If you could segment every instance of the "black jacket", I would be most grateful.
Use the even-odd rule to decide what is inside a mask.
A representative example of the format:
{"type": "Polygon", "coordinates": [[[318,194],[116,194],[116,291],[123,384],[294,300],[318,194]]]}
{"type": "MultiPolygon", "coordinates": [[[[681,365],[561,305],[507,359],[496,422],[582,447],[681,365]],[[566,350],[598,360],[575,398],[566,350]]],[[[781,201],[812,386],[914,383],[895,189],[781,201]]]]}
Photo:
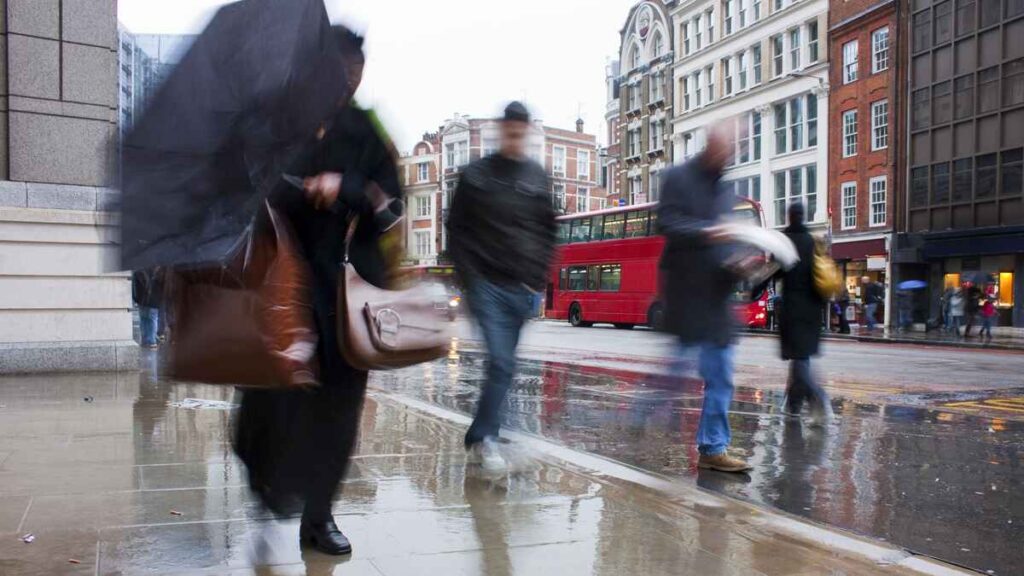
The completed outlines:
{"type": "Polygon", "coordinates": [[[783,359],[806,359],[818,354],[822,327],[822,312],[825,303],[814,287],[813,268],[815,242],[806,227],[802,226],[789,226],[785,232],[796,248],[801,260],[790,270],[780,272],[777,276],[782,278],[783,286],[780,307],[780,331],[783,359]]]}
{"type": "Polygon", "coordinates": [[[726,345],[732,341],[735,322],[731,304],[733,291],[737,278],[723,265],[732,248],[726,245],[707,242],[706,230],[731,212],[735,205],[735,196],[719,184],[720,173],[706,169],[698,157],[669,170],[665,177],[657,218],[657,230],[668,239],[661,260],[661,297],[665,304],[665,329],[689,344],[706,343],[726,345]]]}
{"type": "Polygon", "coordinates": [[[163,305],[165,281],[165,276],[163,268],[155,268],[150,270],[140,271],[135,271],[132,276],[132,293],[134,302],[140,306],[151,308],[159,308],[163,305]]]}
{"type": "Polygon", "coordinates": [[[509,159],[497,153],[469,164],[461,176],[447,222],[450,254],[460,277],[464,282],[476,277],[498,284],[524,284],[538,291],[545,287],[556,239],[557,228],[550,190],[550,183],[542,167],[533,161],[509,159]]]}
{"type": "Polygon", "coordinates": [[[878,282],[871,282],[865,289],[865,296],[864,300],[865,304],[882,304],[885,298],[885,290],[883,285],[878,282]]]}

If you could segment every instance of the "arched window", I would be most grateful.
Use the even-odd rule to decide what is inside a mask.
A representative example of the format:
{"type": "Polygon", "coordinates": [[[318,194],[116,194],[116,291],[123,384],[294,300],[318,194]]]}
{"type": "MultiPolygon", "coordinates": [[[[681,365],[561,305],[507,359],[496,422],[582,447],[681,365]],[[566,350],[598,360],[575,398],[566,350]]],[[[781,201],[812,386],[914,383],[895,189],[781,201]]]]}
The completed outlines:
{"type": "Polygon", "coordinates": [[[639,46],[634,44],[631,49],[629,57],[630,70],[637,69],[640,65],[640,51],[639,46]]]}
{"type": "Polygon", "coordinates": [[[656,32],[652,40],[652,59],[655,59],[661,56],[664,52],[664,42],[662,34],[660,32],[656,32]]]}

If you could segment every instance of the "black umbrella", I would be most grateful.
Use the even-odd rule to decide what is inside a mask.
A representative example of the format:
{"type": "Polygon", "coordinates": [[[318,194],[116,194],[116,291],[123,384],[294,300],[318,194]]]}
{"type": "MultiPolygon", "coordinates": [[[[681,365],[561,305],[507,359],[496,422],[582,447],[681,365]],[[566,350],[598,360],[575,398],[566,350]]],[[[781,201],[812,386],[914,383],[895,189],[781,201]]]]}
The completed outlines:
{"type": "Polygon", "coordinates": [[[147,269],[155,266],[218,261],[230,251],[271,189],[280,182],[280,175],[303,149],[303,144],[349,95],[339,45],[332,31],[322,0],[243,0],[221,8],[153,98],[122,146],[122,266],[126,269],[147,269]]]}

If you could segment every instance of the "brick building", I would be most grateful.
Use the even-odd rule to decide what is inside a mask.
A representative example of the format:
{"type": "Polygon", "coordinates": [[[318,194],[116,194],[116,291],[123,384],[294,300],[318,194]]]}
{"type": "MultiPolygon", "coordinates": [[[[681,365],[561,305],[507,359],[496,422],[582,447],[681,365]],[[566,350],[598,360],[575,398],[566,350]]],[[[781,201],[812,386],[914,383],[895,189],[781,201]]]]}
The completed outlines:
{"type": "MultiPolygon", "coordinates": [[[[409,153],[399,159],[400,179],[405,189],[408,212],[406,231],[407,262],[412,265],[431,266],[446,264],[447,234],[444,224],[462,167],[473,161],[498,151],[500,139],[500,121],[496,119],[473,118],[457,115],[441,126],[438,132],[425,134],[409,153]]],[[[596,136],[585,133],[582,120],[577,121],[576,130],[570,130],[548,127],[538,120],[533,125],[528,146],[530,157],[544,166],[552,182],[552,201],[560,213],[574,213],[605,208],[606,192],[601,185],[600,158],[596,136]]]]}
{"type": "Polygon", "coordinates": [[[620,107],[618,116],[620,149],[616,165],[619,197],[630,205],[658,200],[661,171],[670,166],[673,156],[670,124],[673,114],[673,98],[672,71],[674,36],[669,10],[678,3],[674,0],[648,0],[636,4],[630,11],[621,33],[618,86],[620,107]]]}
{"type": "Polygon", "coordinates": [[[998,302],[999,326],[1024,327],[1024,304],[1016,295],[1024,293],[1024,1],[1014,0],[913,0],[902,20],[910,24],[901,50],[908,56],[909,104],[908,178],[906,202],[897,207],[902,219],[893,256],[897,265],[894,282],[912,279],[927,281],[930,292],[917,303],[916,321],[939,315],[939,296],[946,287],[972,281],[984,287],[998,302]]]}
{"type": "Polygon", "coordinates": [[[889,266],[889,246],[896,221],[895,200],[903,189],[904,133],[899,129],[903,124],[904,60],[900,57],[898,7],[899,0],[832,0],[829,13],[829,50],[832,66],[830,72],[828,182],[830,222],[833,237],[832,254],[843,271],[856,311],[860,312],[861,277],[868,276],[876,281],[887,282],[889,266]]]}

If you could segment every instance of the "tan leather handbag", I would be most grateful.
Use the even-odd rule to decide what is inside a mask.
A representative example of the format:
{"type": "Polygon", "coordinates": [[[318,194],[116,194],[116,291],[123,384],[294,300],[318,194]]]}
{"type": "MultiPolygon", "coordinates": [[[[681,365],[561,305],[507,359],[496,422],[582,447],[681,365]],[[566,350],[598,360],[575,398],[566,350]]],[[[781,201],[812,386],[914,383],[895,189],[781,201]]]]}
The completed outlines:
{"type": "Polygon", "coordinates": [[[403,290],[390,290],[378,288],[362,278],[349,260],[349,247],[359,218],[355,218],[350,223],[346,237],[345,258],[339,275],[338,296],[338,329],[341,352],[347,363],[357,369],[369,371],[396,369],[434,360],[447,354],[453,337],[452,324],[448,321],[447,298],[443,302],[430,296],[423,285],[403,290]]]}

